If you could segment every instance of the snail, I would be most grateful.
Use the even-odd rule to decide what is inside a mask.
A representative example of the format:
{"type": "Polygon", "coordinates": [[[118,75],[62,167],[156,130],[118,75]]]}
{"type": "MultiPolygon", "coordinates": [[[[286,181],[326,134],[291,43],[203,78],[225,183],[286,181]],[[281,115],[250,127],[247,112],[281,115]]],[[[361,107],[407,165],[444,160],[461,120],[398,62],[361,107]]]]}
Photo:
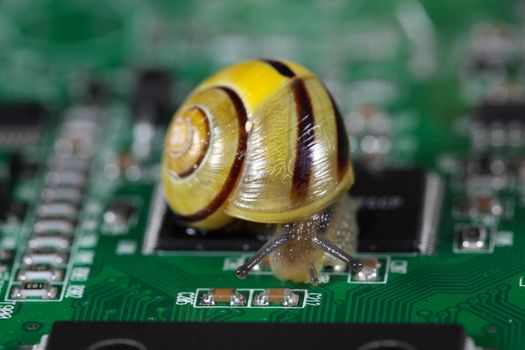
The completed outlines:
{"type": "Polygon", "coordinates": [[[352,246],[356,228],[346,194],[354,180],[348,139],[342,118],[333,98],[321,81],[303,66],[289,61],[265,60],[250,60],[229,66],[198,85],[174,115],[167,130],[162,158],[161,173],[166,201],[179,220],[189,227],[207,230],[219,229],[238,219],[259,223],[275,224],[275,231],[259,251],[236,271],[241,279],[267,256],[274,276],[282,280],[317,283],[320,270],[334,259],[341,260],[356,270],[362,269],[362,263],[346,252],[352,246]]]}

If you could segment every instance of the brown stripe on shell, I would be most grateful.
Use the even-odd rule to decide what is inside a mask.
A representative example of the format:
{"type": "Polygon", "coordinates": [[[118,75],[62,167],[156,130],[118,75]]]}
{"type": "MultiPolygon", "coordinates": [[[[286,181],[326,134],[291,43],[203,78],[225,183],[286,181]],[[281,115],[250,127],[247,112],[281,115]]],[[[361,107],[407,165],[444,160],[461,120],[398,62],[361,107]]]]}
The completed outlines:
{"type": "Polygon", "coordinates": [[[273,68],[280,74],[289,78],[293,78],[297,76],[296,75],[286,64],[282,62],[277,60],[267,59],[260,60],[268,64],[273,68]]]}
{"type": "Polygon", "coordinates": [[[344,123],[342,116],[334,99],[330,92],[325,88],[329,96],[334,113],[336,125],[336,135],[337,139],[336,143],[337,147],[337,159],[338,179],[341,180],[346,174],[348,170],[349,164],[349,142],[344,123]]]}
{"type": "MultiPolygon", "coordinates": [[[[203,160],[209,148],[210,134],[210,130],[209,121],[207,117],[205,119],[206,131],[206,135],[205,146],[202,152],[199,156],[199,157],[195,163],[187,169],[177,174],[180,178],[184,178],[189,176],[190,175],[199,167],[203,160]]],[[[203,115],[207,116],[206,112],[201,108],[197,106],[196,106],[192,108],[199,110],[203,115]]]]}
{"type": "Polygon", "coordinates": [[[184,221],[199,221],[205,219],[214,213],[220,207],[221,207],[232,192],[240,174],[245,157],[247,145],[248,133],[246,132],[245,125],[248,119],[246,109],[242,100],[238,94],[232,88],[221,86],[215,88],[218,88],[225,92],[234,106],[237,115],[239,135],[238,144],[234,161],[231,167],[226,181],[220,191],[206,207],[196,213],[189,215],[183,215],[177,214],[177,217],[184,221]]]}
{"type": "Polygon", "coordinates": [[[295,161],[292,182],[291,197],[292,201],[296,203],[304,201],[307,196],[312,173],[313,157],[313,145],[315,141],[315,129],[313,110],[311,100],[303,79],[296,79],[292,81],[291,87],[295,102],[298,127],[297,143],[295,161]]]}

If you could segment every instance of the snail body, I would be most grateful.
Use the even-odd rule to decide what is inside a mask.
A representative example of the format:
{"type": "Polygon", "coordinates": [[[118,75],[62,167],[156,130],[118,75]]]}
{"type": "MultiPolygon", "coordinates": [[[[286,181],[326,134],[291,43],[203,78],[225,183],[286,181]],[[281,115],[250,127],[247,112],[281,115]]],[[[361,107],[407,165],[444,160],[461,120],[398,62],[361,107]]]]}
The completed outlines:
{"type": "MultiPolygon", "coordinates": [[[[291,234],[296,238],[319,219],[319,215],[335,204],[351,186],[354,180],[347,137],[341,116],[333,99],[321,81],[305,68],[292,62],[268,60],[252,60],[230,66],[204,81],[190,95],[175,114],[166,134],[161,173],[167,203],[179,219],[188,226],[210,230],[221,228],[236,218],[253,222],[278,224],[277,232],[250,262],[255,263],[267,255],[292,243],[291,234]]],[[[310,255],[314,261],[304,268],[312,275],[312,265],[318,273],[320,268],[319,247],[311,238],[320,236],[314,230],[308,234],[305,240],[299,239],[304,247],[291,250],[307,251],[302,241],[307,241],[314,245],[310,255]]],[[[253,267],[249,262],[237,273],[242,276],[253,267]]],[[[304,280],[293,276],[302,274],[292,273],[290,277],[285,273],[283,279],[304,280]]]]}

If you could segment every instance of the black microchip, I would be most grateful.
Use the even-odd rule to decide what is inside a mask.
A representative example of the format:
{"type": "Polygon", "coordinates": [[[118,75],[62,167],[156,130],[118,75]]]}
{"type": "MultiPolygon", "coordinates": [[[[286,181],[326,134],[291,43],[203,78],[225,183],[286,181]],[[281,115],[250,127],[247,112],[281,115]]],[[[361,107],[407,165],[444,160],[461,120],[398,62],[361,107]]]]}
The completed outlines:
{"type": "Polygon", "coordinates": [[[432,250],[433,246],[427,246],[434,241],[430,236],[435,235],[435,230],[427,230],[432,223],[424,221],[430,219],[424,216],[426,206],[434,204],[436,208],[434,215],[437,215],[439,203],[438,193],[435,198],[428,198],[429,178],[427,173],[423,168],[387,169],[376,172],[369,171],[362,167],[355,167],[356,182],[349,193],[360,203],[357,218],[359,228],[358,245],[358,252],[380,252],[427,253],[432,250]]]}
{"type": "Polygon", "coordinates": [[[11,203],[11,194],[12,196],[11,187],[6,183],[1,183],[0,181],[0,221],[5,221],[7,218],[10,211],[11,203]]]}
{"type": "Polygon", "coordinates": [[[507,127],[518,125],[525,126],[525,102],[504,102],[500,103],[492,102],[484,102],[476,109],[474,117],[474,122],[483,126],[488,127],[495,125],[499,125],[507,127]]]}
{"type": "Polygon", "coordinates": [[[266,227],[265,225],[259,225],[246,222],[236,222],[229,226],[218,230],[208,231],[185,227],[177,218],[165,204],[164,213],[158,236],[158,240],[156,246],[156,250],[181,251],[194,251],[198,250],[207,251],[256,251],[267,241],[267,235],[263,232],[266,227]]]}
{"type": "Polygon", "coordinates": [[[180,349],[208,349],[223,348],[231,350],[244,350],[248,348],[252,350],[273,348],[277,350],[300,349],[306,350],[333,349],[365,350],[376,349],[461,350],[467,349],[467,338],[461,325],[445,324],[324,324],[293,323],[289,324],[275,323],[193,323],[127,322],[58,322],[53,325],[46,348],[47,350],[94,349],[146,349],[150,350],[175,348],[180,349]],[[266,339],[271,334],[271,343],[253,340],[266,339]]]}
{"type": "Polygon", "coordinates": [[[171,75],[168,71],[161,69],[156,69],[152,68],[143,70],[138,73],[132,99],[132,111],[135,117],[139,119],[145,119],[155,123],[163,124],[169,122],[174,112],[174,105],[172,101],[173,85],[173,80],[171,75]]]}
{"type": "Polygon", "coordinates": [[[109,85],[104,82],[100,80],[95,79],[91,79],[86,82],[84,94],[87,101],[86,102],[90,104],[103,104],[109,101],[112,94],[112,91],[109,85]]]}
{"type": "Polygon", "coordinates": [[[4,131],[4,128],[14,129],[19,128],[38,127],[43,125],[45,114],[45,110],[42,105],[36,102],[4,102],[0,104],[0,130],[4,131]]]}
{"type": "Polygon", "coordinates": [[[32,178],[36,175],[39,165],[37,161],[28,159],[25,156],[18,152],[15,152],[10,155],[9,160],[9,168],[10,178],[12,182],[16,181],[20,178],[26,178],[24,179],[32,178]]]}
{"type": "Polygon", "coordinates": [[[484,152],[477,154],[471,154],[469,158],[464,161],[464,176],[493,176],[504,175],[509,169],[509,165],[506,159],[497,154],[493,153],[484,152]]]}
{"type": "Polygon", "coordinates": [[[28,142],[32,142],[36,140],[46,121],[47,114],[45,108],[40,104],[36,102],[0,102],[0,144],[18,144],[28,142]]]}
{"type": "Polygon", "coordinates": [[[6,167],[8,169],[0,169],[0,189],[0,221],[7,221],[11,223],[20,223],[25,215],[27,208],[27,204],[13,201],[13,189],[20,177],[27,175],[28,167],[21,155],[17,153],[14,153],[10,155],[8,163],[6,167]]]}
{"type": "Polygon", "coordinates": [[[522,65],[522,58],[518,55],[510,55],[499,52],[495,55],[493,51],[485,52],[482,51],[478,52],[473,52],[474,54],[469,57],[465,67],[468,73],[475,75],[488,73],[495,74],[507,74],[512,76],[519,72],[522,65]]]}

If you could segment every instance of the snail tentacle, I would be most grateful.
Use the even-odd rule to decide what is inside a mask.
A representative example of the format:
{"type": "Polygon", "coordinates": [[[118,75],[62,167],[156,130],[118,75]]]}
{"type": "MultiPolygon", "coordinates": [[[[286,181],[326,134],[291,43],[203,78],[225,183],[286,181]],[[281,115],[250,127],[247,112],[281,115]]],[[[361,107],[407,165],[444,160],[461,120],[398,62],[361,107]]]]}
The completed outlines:
{"type": "Polygon", "coordinates": [[[248,273],[250,271],[266,256],[284,244],[288,242],[289,239],[287,231],[285,233],[279,236],[273,238],[268,241],[244,264],[239,267],[236,272],[237,276],[241,279],[244,279],[248,273]]]}
{"type": "Polygon", "coordinates": [[[312,238],[312,242],[316,245],[322,250],[328,254],[350,265],[353,271],[360,271],[363,266],[362,262],[355,258],[350,255],[338,247],[327,240],[318,235],[317,235],[312,238]]]}

